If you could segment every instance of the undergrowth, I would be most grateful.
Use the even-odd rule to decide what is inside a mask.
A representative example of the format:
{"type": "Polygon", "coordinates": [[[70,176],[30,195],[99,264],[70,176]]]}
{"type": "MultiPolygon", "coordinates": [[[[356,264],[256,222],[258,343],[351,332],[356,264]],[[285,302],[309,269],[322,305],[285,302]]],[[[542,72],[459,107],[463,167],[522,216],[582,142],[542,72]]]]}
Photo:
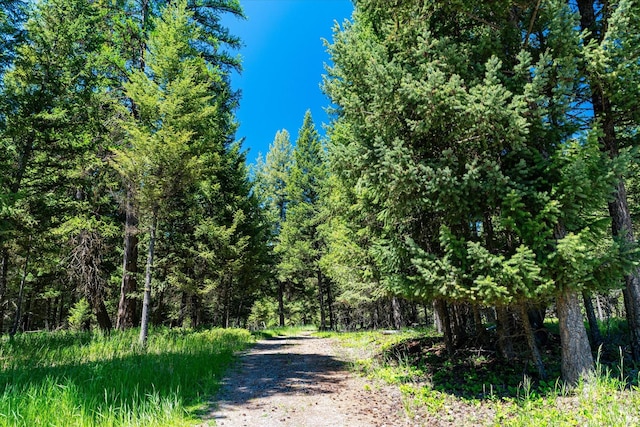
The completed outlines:
{"type": "Polygon", "coordinates": [[[347,349],[358,355],[353,361],[353,367],[370,381],[364,389],[372,389],[384,385],[395,386],[400,391],[405,412],[415,425],[506,426],[617,426],[640,425],[640,390],[638,386],[638,373],[630,366],[624,366],[624,356],[621,352],[616,363],[610,351],[598,356],[597,370],[593,376],[571,390],[563,386],[555,354],[547,354],[548,380],[539,379],[533,367],[525,358],[507,362],[499,358],[494,352],[478,349],[460,351],[452,356],[447,355],[441,337],[429,330],[385,334],[380,331],[349,333],[322,333],[318,335],[336,339],[347,349]]]}
{"type": "Polygon", "coordinates": [[[13,338],[2,337],[0,343],[0,426],[170,426],[193,425],[210,396],[216,392],[225,369],[232,361],[233,353],[248,346],[253,340],[248,331],[215,329],[199,331],[176,329],[155,329],[150,332],[147,349],[142,349],[137,345],[138,331],[114,332],[108,336],[99,333],[77,332],[33,333],[18,335],[13,338]]]}

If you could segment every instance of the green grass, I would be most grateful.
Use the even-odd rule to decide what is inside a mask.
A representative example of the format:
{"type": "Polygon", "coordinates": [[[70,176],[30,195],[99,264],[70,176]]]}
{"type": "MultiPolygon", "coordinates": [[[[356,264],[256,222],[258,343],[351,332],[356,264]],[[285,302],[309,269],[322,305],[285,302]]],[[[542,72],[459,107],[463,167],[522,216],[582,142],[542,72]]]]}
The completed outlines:
{"type": "Polygon", "coordinates": [[[243,349],[254,340],[248,331],[215,329],[200,331],[157,329],[150,331],[147,349],[143,350],[137,345],[138,331],[117,332],[107,336],[100,334],[65,332],[21,334],[12,339],[6,337],[0,338],[0,426],[170,426],[193,425],[209,399],[216,391],[226,367],[232,362],[234,352],[243,349]]]}
{"type": "Polygon", "coordinates": [[[318,333],[336,339],[345,347],[363,356],[353,362],[353,368],[370,381],[364,390],[373,390],[381,384],[396,386],[400,392],[405,412],[418,425],[501,426],[619,426],[640,425],[640,390],[638,384],[637,371],[621,366],[598,364],[595,375],[572,390],[566,389],[556,375],[546,381],[536,381],[523,359],[512,366],[496,359],[488,353],[470,352],[451,358],[444,355],[441,340],[433,331],[408,331],[386,336],[378,331],[352,333],[318,333]]]}

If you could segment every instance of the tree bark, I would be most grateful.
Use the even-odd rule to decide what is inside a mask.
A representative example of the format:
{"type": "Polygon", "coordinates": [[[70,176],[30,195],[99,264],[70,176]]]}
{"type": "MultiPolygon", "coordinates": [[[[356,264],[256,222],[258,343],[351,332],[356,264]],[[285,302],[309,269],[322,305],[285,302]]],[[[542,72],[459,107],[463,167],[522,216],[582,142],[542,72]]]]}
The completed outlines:
{"type": "Polygon", "coordinates": [[[602,306],[600,301],[600,297],[598,293],[596,293],[595,297],[596,301],[596,304],[598,312],[598,321],[599,319],[602,323],[605,320],[604,317],[602,309],[602,306]]]}
{"type": "Polygon", "coordinates": [[[391,299],[392,313],[392,318],[393,328],[396,329],[400,329],[402,326],[403,322],[400,304],[397,297],[393,296],[391,299]]]}
{"type": "MultiPolygon", "coordinates": [[[[438,305],[439,304],[438,300],[434,300],[432,303],[433,313],[433,325],[437,332],[441,334],[444,334],[444,324],[439,312],[438,305]]],[[[426,305],[425,307],[425,320],[426,318],[426,305]]]]}
{"type": "Polygon", "coordinates": [[[318,297],[320,305],[320,330],[326,330],[326,321],[325,304],[325,300],[322,277],[323,276],[319,268],[317,272],[318,297]]]}
{"type": "Polygon", "coordinates": [[[186,291],[184,289],[181,293],[180,307],[178,315],[178,317],[175,322],[176,325],[180,327],[185,327],[186,325],[184,324],[186,317],[187,309],[188,311],[187,302],[188,296],[186,291]]]}
{"type": "Polygon", "coordinates": [[[0,263],[0,335],[4,332],[4,328],[5,298],[7,288],[9,256],[6,248],[3,248],[2,251],[0,263]]]}
{"type": "Polygon", "coordinates": [[[102,298],[97,299],[93,298],[91,302],[93,311],[97,321],[100,330],[108,334],[111,332],[113,326],[106,307],[104,302],[102,298]]]}
{"type": "Polygon", "coordinates": [[[284,328],[285,324],[284,301],[284,289],[285,285],[284,282],[279,280],[278,283],[278,306],[279,322],[279,326],[284,328]]]}
{"type": "Polygon", "coordinates": [[[451,323],[451,319],[447,305],[446,301],[437,298],[434,302],[434,307],[437,313],[441,323],[444,335],[445,345],[448,354],[453,354],[454,350],[454,345],[453,341],[451,323]]]}
{"type": "Polygon", "coordinates": [[[547,375],[540,351],[536,342],[534,334],[529,318],[529,314],[525,304],[521,304],[520,309],[520,314],[524,331],[534,364],[538,372],[540,379],[546,379],[547,375]]]}
{"type": "Polygon", "coordinates": [[[498,337],[498,346],[503,357],[507,360],[513,360],[515,357],[515,352],[513,346],[511,323],[511,315],[507,307],[503,306],[496,307],[496,329],[498,337]]]}
{"type": "Polygon", "coordinates": [[[330,330],[335,330],[336,326],[335,316],[333,306],[333,299],[331,289],[331,281],[325,281],[327,289],[327,304],[329,316],[329,326],[330,330]]]}
{"type": "Polygon", "coordinates": [[[586,312],[589,324],[589,334],[591,338],[591,342],[594,347],[599,347],[603,342],[598,323],[595,313],[595,311],[590,293],[586,291],[583,291],[582,294],[586,312]]]}
{"type": "MultiPolygon", "coordinates": [[[[595,120],[599,122],[602,133],[601,141],[603,150],[613,158],[619,155],[619,146],[615,128],[616,124],[613,109],[610,100],[606,95],[598,76],[588,76],[591,93],[592,106],[595,120]]],[[[632,352],[634,360],[640,361],[640,268],[636,268],[624,277],[625,285],[625,290],[624,294],[627,320],[630,334],[632,352]]],[[[628,244],[635,245],[635,238],[633,234],[633,224],[629,209],[624,179],[620,177],[614,193],[614,199],[610,202],[608,207],[612,222],[612,236],[620,237],[628,244]]],[[[604,36],[604,32],[599,30],[596,15],[595,0],[577,0],[580,16],[581,29],[590,31],[587,41],[593,40],[600,42],[604,36]]],[[[600,22],[602,27],[606,28],[606,22],[600,22]]]]}
{"type": "Polygon", "coordinates": [[[117,317],[116,328],[120,330],[124,330],[132,327],[137,323],[136,314],[136,299],[131,296],[137,289],[137,277],[138,269],[137,265],[138,251],[138,218],[135,209],[133,190],[131,184],[128,184],[126,207],[123,265],[123,271],[117,317]]]}
{"type": "MultiPolygon", "coordinates": [[[[201,324],[201,318],[200,299],[198,295],[195,293],[191,295],[191,327],[194,329],[198,328],[201,324]]],[[[227,326],[228,324],[228,320],[226,320],[227,326]]]]}
{"type": "Polygon", "coordinates": [[[152,215],[152,220],[149,231],[150,235],[147,259],[145,275],[145,284],[143,301],[141,325],[139,342],[142,347],[146,347],[149,325],[149,319],[151,299],[151,285],[155,244],[157,223],[157,211],[154,211],[152,215]]]}
{"type": "Polygon", "coordinates": [[[453,344],[455,348],[459,348],[467,343],[468,337],[467,328],[468,314],[467,305],[462,303],[452,303],[450,311],[452,314],[451,319],[452,317],[453,335],[453,344]]]}
{"type": "Polygon", "coordinates": [[[64,294],[62,294],[59,299],[58,303],[57,316],[57,326],[60,327],[63,325],[63,321],[64,315],[63,316],[64,310],[64,294]]]}
{"type": "Polygon", "coordinates": [[[556,301],[556,305],[558,314],[561,343],[561,370],[564,381],[571,386],[575,386],[581,378],[586,376],[593,372],[594,368],[594,362],[590,346],[579,303],[578,292],[568,287],[564,287],[557,296],[556,301]]]}
{"type": "Polygon", "coordinates": [[[486,337],[486,333],[485,328],[483,324],[480,309],[477,304],[473,304],[472,307],[474,322],[474,330],[476,334],[476,338],[477,342],[482,343],[487,342],[486,337]]]}
{"type": "Polygon", "coordinates": [[[224,328],[229,328],[230,310],[230,286],[227,282],[227,284],[224,289],[224,323],[224,328]]]}
{"type": "Polygon", "coordinates": [[[19,328],[22,315],[22,305],[24,296],[24,292],[26,284],[26,280],[28,272],[28,267],[30,252],[29,248],[24,263],[20,284],[18,298],[16,304],[16,311],[14,320],[10,334],[12,337],[16,334],[19,328]]]}

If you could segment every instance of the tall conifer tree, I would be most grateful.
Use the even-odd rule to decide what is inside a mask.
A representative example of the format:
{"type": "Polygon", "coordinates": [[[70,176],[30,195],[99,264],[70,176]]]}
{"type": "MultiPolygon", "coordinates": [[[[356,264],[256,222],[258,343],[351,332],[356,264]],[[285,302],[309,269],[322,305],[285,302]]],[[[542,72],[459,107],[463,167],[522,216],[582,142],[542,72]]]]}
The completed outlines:
{"type": "MultiPolygon", "coordinates": [[[[287,211],[291,201],[288,184],[293,163],[293,151],[288,130],[277,131],[274,141],[270,146],[264,163],[259,157],[255,173],[255,185],[269,221],[272,225],[270,234],[271,246],[276,248],[280,242],[280,234],[287,215],[287,211]]],[[[279,326],[285,326],[285,307],[284,300],[287,279],[276,274],[276,296],[278,303],[278,310],[279,326]]]]}
{"type": "Polygon", "coordinates": [[[148,245],[140,343],[144,346],[147,338],[151,299],[151,290],[155,243],[159,220],[168,201],[181,195],[198,176],[202,141],[210,137],[215,122],[217,110],[212,104],[209,89],[215,80],[221,78],[208,68],[205,61],[192,47],[193,40],[197,38],[197,31],[186,8],[186,2],[180,2],[174,6],[167,6],[160,18],[154,19],[154,29],[149,38],[146,64],[149,74],[141,71],[134,72],[126,88],[127,94],[137,106],[139,112],[127,126],[131,140],[130,148],[118,152],[115,161],[116,168],[129,180],[136,184],[135,194],[148,226],[148,245]]]}
{"type": "Polygon", "coordinates": [[[279,244],[275,250],[281,257],[279,268],[281,274],[296,287],[303,300],[308,299],[313,288],[317,294],[321,328],[333,327],[333,316],[331,310],[331,299],[329,283],[322,272],[319,262],[325,246],[318,228],[320,224],[320,198],[327,175],[324,151],[310,112],[307,111],[298,135],[293,153],[293,163],[287,187],[287,192],[290,198],[286,219],[283,224],[279,244]]]}
{"type": "MultiPolygon", "coordinates": [[[[10,265],[10,245],[21,257],[23,277],[30,271],[29,258],[36,257],[41,260],[39,267],[41,276],[56,276],[57,266],[66,264],[61,249],[89,225],[84,221],[87,206],[83,201],[83,190],[88,182],[87,173],[98,160],[99,132],[103,118],[104,97],[101,88],[101,75],[98,69],[98,53],[104,40],[100,12],[96,4],[82,0],[64,2],[52,0],[35,5],[24,28],[25,40],[16,49],[16,58],[12,67],[3,77],[2,117],[4,126],[0,141],[4,180],[2,192],[6,194],[10,205],[3,211],[9,229],[0,237],[0,249],[2,253],[2,273],[0,288],[0,301],[5,295],[10,265]]],[[[98,282],[84,289],[92,295],[93,308],[106,320],[99,325],[105,329],[110,327],[101,298],[101,286],[98,282]]],[[[15,279],[20,283],[13,333],[17,330],[26,280],[15,279]]],[[[50,289],[50,293],[64,296],[66,289],[50,289]]]]}
{"type": "MultiPolygon", "coordinates": [[[[614,159],[625,148],[639,146],[636,135],[640,117],[640,49],[638,41],[640,30],[640,5],[637,1],[625,0],[610,2],[603,2],[595,0],[579,0],[577,5],[580,16],[580,28],[585,36],[583,51],[583,63],[591,108],[593,112],[593,121],[588,125],[599,128],[601,149],[614,159]]],[[[612,223],[612,234],[626,244],[632,246],[636,245],[633,222],[627,196],[627,188],[623,176],[619,176],[615,188],[614,196],[608,205],[612,223]]],[[[640,362],[640,268],[635,268],[624,275],[625,288],[623,293],[631,340],[631,346],[634,359],[640,362]]]]}
{"type": "MultiPolygon", "coordinates": [[[[594,132],[579,134],[580,126],[572,112],[581,80],[576,15],[560,2],[521,4],[456,3],[408,1],[393,8],[383,1],[358,1],[354,23],[337,32],[330,50],[334,64],[324,86],[339,109],[332,135],[333,162],[340,176],[367,202],[363,206],[380,221],[374,253],[385,285],[394,291],[437,301],[449,349],[464,343],[470,333],[480,337],[484,331],[476,305],[492,305],[516,313],[526,313],[527,305],[554,298],[558,310],[562,340],[563,376],[571,384],[594,367],[577,297],[583,288],[604,286],[619,274],[623,263],[619,247],[604,235],[597,216],[612,188],[612,171],[619,170],[619,164],[599,155],[594,132]],[[522,28],[530,29],[524,41],[522,28]]],[[[533,339],[528,340],[541,376],[545,373],[533,339]]],[[[527,315],[519,314],[524,329],[529,329],[527,315]]]]}

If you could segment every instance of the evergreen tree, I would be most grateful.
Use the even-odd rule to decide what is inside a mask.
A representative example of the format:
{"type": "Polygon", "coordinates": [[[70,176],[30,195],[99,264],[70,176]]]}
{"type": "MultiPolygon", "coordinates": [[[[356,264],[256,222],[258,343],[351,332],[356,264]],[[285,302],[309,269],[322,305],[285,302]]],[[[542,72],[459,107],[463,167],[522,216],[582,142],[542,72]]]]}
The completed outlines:
{"type": "MultiPolygon", "coordinates": [[[[3,77],[2,116],[4,120],[1,138],[0,161],[3,165],[3,187],[1,193],[5,193],[4,222],[6,228],[0,239],[0,249],[2,256],[2,272],[0,287],[2,309],[10,280],[11,258],[22,258],[21,272],[13,274],[14,283],[19,282],[13,332],[18,328],[25,278],[36,269],[34,293],[45,291],[41,287],[60,274],[59,267],[68,255],[64,251],[76,236],[89,226],[82,219],[87,212],[83,192],[91,180],[88,174],[100,160],[97,156],[100,141],[96,134],[101,129],[105,104],[101,88],[101,75],[96,70],[98,54],[103,38],[100,10],[91,2],[78,0],[70,2],[43,2],[33,8],[24,28],[25,41],[17,46],[14,65],[3,77]],[[40,259],[39,265],[28,264],[30,258],[40,259]]],[[[90,297],[94,311],[104,313],[100,300],[101,284],[88,287],[83,286],[86,292],[94,292],[90,297]]],[[[64,288],[47,290],[49,295],[58,295],[62,298],[70,292],[64,288]]],[[[108,330],[109,323],[99,324],[108,330]]],[[[96,220],[94,228],[103,224],[96,220]]]]}
{"type": "Polygon", "coordinates": [[[16,59],[2,76],[0,104],[0,166],[0,256],[0,310],[16,306],[10,331],[63,326],[70,307],[81,297],[88,302],[102,329],[110,330],[115,308],[119,304],[118,327],[132,326],[135,315],[135,287],[137,255],[137,221],[151,229],[155,210],[163,236],[151,252],[160,268],[153,280],[158,290],[156,305],[146,308],[152,322],[176,324],[185,301],[195,326],[204,322],[223,324],[222,310],[239,325],[246,318],[258,286],[265,275],[265,222],[252,195],[240,145],[232,141],[237,125],[232,114],[238,98],[230,89],[229,72],[240,65],[225,49],[237,46],[238,40],[219,24],[221,11],[242,15],[237,1],[193,2],[181,5],[185,17],[178,19],[169,12],[154,1],[106,2],[46,0],[29,6],[29,17],[25,24],[5,19],[20,2],[4,2],[0,22],[20,31],[21,43],[10,43],[16,59]],[[126,202],[125,264],[119,303],[114,285],[118,273],[116,243],[123,217],[112,196],[126,202]],[[218,305],[223,288],[229,290],[228,305],[218,305]],[[108,162],[113,157],[123,181],[108,162]]]}
{"type": "MultiPolygon", "coordinates": [[[[638,35],[640,31],[640,6],[638,2],[625,0],[608,3],[592,0],[581,0],[576,3],[580,17],[580,27],[584,35],[582,56],[590,105],[593,112],[593,119],[588,125],[599,130],[602,150],[614,159],[626,147],[638,147],[637,128],[640,119],[640,106],[638,102],[640,95],[640,49],[638,45],[638,35]]],[[[615,186],[614,198],[608,205],[612,223],[612,234],[624,244],[634,246],[636,241],[624,177],[620,175],[615,186]]],[[[631,345],[633,356],[636,361],[640,361],[640,269],[635,268],[624,276],[625,287],[624,294],[627,319],[631,338],[631,345]]]]}
{"type": "MultiPolygon", "coordinates": [[[[268,220],[271,225],[270,236],[270,244],[272,248],[278,246],[280,242],[280,235],[283,225],[286,220],[287,210],[291,200],[288,190],[288,183],[290,179],[291,169],[293,162],[293,151],[288,130],[277,131],[274,141],[270,146],[265,161],[259,158],[255,169],[255,187],[264,209],[268,220]]],[[[278,306],[278,319],[280,327],[285,326],[285,310],[284,299],[286,284],[286,279],[282,277],[275,277],[278,306]]],[[[274,266],[278,264],[276,259],[274,266]]]]}
{"type": "Polygon", "coordinates": [[[311,113],[307,111],[293,151],[293,162],[287,187],[287,192],[290,198],[285,220],[282,225],[279,245],[274,249],[281,257],[278,268],[283,280],[290,282],[302,298],[301,303],[309,309],[315,306],[309,300],[312,294],[312,289],[316,289],[320,314],[320,329],[333,328],[333,316],[331,310],[330,284],[323,275],[319,262],[325,246],[318,229],[320,222],[320,199],[327,172],[324,159],[324,153],[319,136],[312,121],[311,113]]]}
{"type": "Polygon", "coordinates": [[[598,215],[611,190],[612,178],[620,165],[599,155],[594,132],[580,134],[573,113],[580,76],[575,14],[558,2],[548,2],[540,9],[535,5],[477,3],[405,2],[391,9],[386,3],[373,0],[358,2],[354,23],[337,32],[330,50],[334,63],[324,88],[339,107],[331,138],[335,169],[350,187],[354,187],[365,208],[380,222],[373,251],[383,284],[392,290],[424,299],[435,299],[449,349],[463,344],[470,335],[481,337],[484,331],[477,306],[493,305],[499,311],[518,313],[541,376],[545,375],[526,314],[528,305],[555,298],[560,321],[564,379],[571,384],[594,366],[577,298],[583,288],[608,285],[624,265],[619,246],[603,235],[598,215]],[[521,29],[532,27],[523,41],[521,29]]]}
{"type": "Polygon", "coordinates": [[[187,11],[185,1],[173,6],[167,6],[160,18],[154,20],[154,29],[149,38],[146,65],[150,74],[140,71],[134,72],[125,88],[128,96],[138,106],[138,115],[127,127],[131,140],[130,148],[117,152],[114,164],[121,174],[136,185],[135,196],[148,224],[148,247],[140,341],[141,345],[146,345],[151,299],[151,284],[154,256],[154,248],[158,223],[168,200],[180,196],[197,178],[199,171],[199,156],[203,141],[211,137],[211,128],[215,133],[215,117],[217,110],[211,101],[209,90],[213,81],[220,78],[207,65],[203,58],[190,46],[197,35],[197,29],[190,20],[191,16],[187,11]]]}
{"type": "Polygon", "coordinates": [[[216,323],[226,327],[231,325],[232,317],[236,325],[244,325],[259,289],[268,276],[267,268],[270,264],[267,243],[270,224],[260,211],[257,197],[251,193],[251,184],[248,179],[244,155],[240,153],[238,144],[233,144],[222,159],[222,165],[215,174],[210,174],[212,184],[216,181],[217,190],[206,197],[207,203],[203,205],[204,216],[196,231],[198,260],[200,265],[199,276],[205,283],[203,294],[216,323]]]}
{"type": "MultiPolygon", "coordinates": [[[[346,328],[361,327],[390,327],[377,318],[377,309],[384,304],[389,293],[380,283],[380,274],[372,253],[372,244],[375,240],[377,221],[361,206],[353,188],[346,187],[344,180],[335,173],[330,173],[323,194],[320,214],[322,219],[319,229],[327,249],[321,258],[320,263],[323,273],[335,284],[334,293],[336,324],[346,328]]],[[[330,145],[329,151],[334,152],[330,145]]]]}
{"type": "MultiPolygon", "coordinates": [[[[226,135],[232,135],[235,131],[235,124],[228,117],[237,104],[238,95],[230,89],[229,72],[234,69],[240,70],[239,58],[231,55],[227,49],[237,49],[240,44],[239,39],[231,34],[220,22],[222,12],[242,17],[242,10],[237,0],[195,1],[187,1],[187,7],[191,14],[191,20],[199,29],[193,46],[211,67],[216,68],[220,78],[211,82],[210,92],[218,94],[217,101],[221,110],[217,126],[226,135]]],[[[117,2],[117,7],[107,8],[109,21],[112,28],[110,36],[112,43],[103,50],[106,61],[109,65],[113,79],[113,93],[117,95],[132,70],[144,71],[146,65],[147,39],[156,22],[153,18],[158,16],[164,2],[146,0],[142,1],[126,1],[117,2]]],[[[132,183],[124,182],[124,201],[125,219],[123,267],[117,323],[118,327],[122,329],[133,326],[137,316],[136,296],[138,267],[138,215],[132,183]]],[[[125,104],[133,115],[138,115],[138,107],[133,100],[125,98],[125,104]]]]}

